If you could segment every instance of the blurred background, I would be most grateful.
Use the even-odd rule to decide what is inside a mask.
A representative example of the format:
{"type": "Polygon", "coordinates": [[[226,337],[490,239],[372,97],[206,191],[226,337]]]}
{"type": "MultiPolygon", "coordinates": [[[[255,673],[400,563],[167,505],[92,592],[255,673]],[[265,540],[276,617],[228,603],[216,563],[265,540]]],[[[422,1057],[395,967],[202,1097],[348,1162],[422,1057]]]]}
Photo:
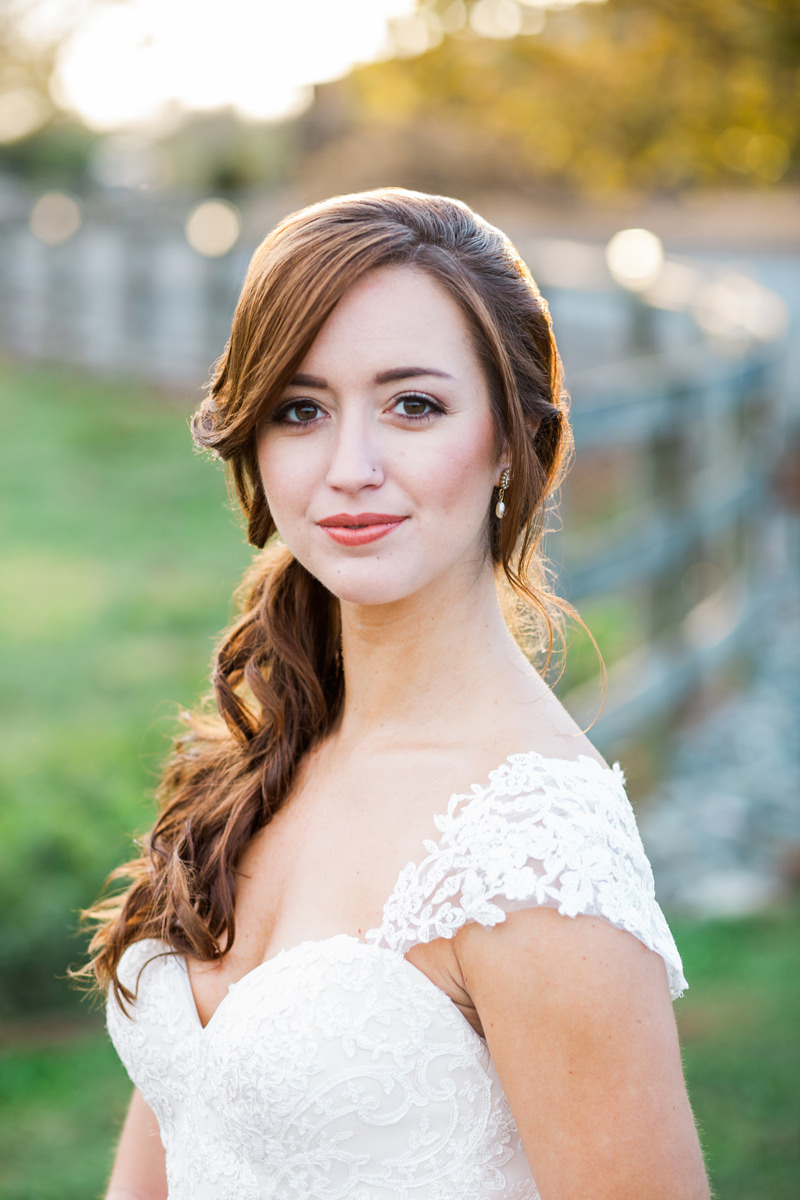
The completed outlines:
{"type": "Polygon", "coordinates": [[[623,763],[662,901],[675,928],[692,991],[677,1006],[690,1089],[715,1189],[727,1198],[789,1200],[800,1176],[798,1077],[800,817],[800,528],[800,13],[794,0],[91,0],[3,0],[0,4],[0,401],[2,409],[0,616],[0,1196],[13,1200],[101,1196],[129,1086],[102,1032],[102,1018],[70,991],[63,974],[82,954],[77,917],[152,818],[152,792],[178,710],[204,691],[214,635],[230,617],[230,594],[250,555],[218,470],[192,453],[186,422],[226,336],[250,253],[285,212],[338,192],[392,184],[460,196],[512,236],[549,300],[572,398],[577,455],[547,547],[559,580],[595,634],[609,671],[606,701],[590,641],[575,631],[558,691],[607,756],[623,763]]]}

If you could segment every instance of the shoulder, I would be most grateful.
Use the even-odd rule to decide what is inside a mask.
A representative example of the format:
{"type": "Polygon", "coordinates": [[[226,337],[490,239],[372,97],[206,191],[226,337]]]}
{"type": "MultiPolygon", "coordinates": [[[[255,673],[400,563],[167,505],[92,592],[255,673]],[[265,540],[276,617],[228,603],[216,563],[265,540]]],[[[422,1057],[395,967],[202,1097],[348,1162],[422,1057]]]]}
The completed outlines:
{"type": "Polygon", "coordinates": [[[707,1198],[696,1136],[682,1078],[681,1059],[667,981],[659,958],[633,936],[603,920],[584,915],[567,921],[553,909],[514,912],[499,928],[488,930],[474,923],[463,928],[453,943],[456,960],[542,1194],[614,1198],[642,1196],[707,1198]]]}
{"type": "Polygon", "coordinates": [[[530,860],[536,850],[540,861],[546,862],[573,846],[611,844],[631,854],[643,854],[634,815],[626,794],[624,776],[618,764],[609,769],[596,759],[583,755],[573,759],[553,758],[535,751],[510,755],[489,777],[487,786],[474,785],[469,795],[451,797],[446,812],[435,820],[441,834],[440,849],[460,852],[487,868],[492,863],[501,871],[512,866],[522,848],[530,860]],[[487,858],[490,848],[498,852],[487,858]]]}
{"type": "Polygon", "coordinates": [[[436,819],[441,838],[424,843],[428,855],[419,865],[408,864],[385,912],[384,936],[404,950],[416,942],[451,936],[469,922],[488,928],[504,923],[509,913],[526,908],[549,908],[566,917],[587,916],[599,918],[631,934],[664,958],[673,994],[678,995],[686,985],[675,945],[655,897],[653,878],[618,764],[609,770],[596,758],[558,759],[532,752],[512,755],[490,775],[487,786],[474,786],[469,794],[452,796],[445,813],[436,819]]]}

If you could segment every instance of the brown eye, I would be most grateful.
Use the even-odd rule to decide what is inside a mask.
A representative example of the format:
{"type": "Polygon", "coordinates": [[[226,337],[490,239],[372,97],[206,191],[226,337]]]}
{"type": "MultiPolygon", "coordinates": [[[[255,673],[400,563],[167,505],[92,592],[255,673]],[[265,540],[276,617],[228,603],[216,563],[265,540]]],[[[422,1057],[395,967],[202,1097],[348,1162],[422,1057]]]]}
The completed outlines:
{"type": "Polygon", "coordinates": [[[441,411],[428,396],[420,394],[410,394],[399,398],[395,404],[395,409],[400,415],[410,418],[419,418],[427,416],[436,411],[441,411]]]}
{"type": "Polygon", "coordinates": [[[277,419],[282,422],[298,424],[309,423],[318,417],[320,410],[317,404],[308,400],[298,400],[290,403],[279,411],[277,419]]]}

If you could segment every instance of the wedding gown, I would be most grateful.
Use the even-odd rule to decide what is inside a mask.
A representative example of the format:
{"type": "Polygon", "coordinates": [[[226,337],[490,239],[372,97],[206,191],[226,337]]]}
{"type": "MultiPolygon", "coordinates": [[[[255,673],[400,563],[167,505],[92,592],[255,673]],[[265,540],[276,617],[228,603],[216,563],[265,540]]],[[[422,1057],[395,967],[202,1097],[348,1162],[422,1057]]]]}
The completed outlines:
{"type": "Polygon", "coordinates": [[[655,897],[652,877],[618,765],[609,771],[586,755],[574,761],[544,758],[535,752],[510,756],[482,785],[452,799],[436,823],[441,837],[424,843],[425,858],[403,868],[383,911],[383,923],[362,941],[346,934],[302,943],[264,962],[232,985],[205,1028],[198,1018],[185,961],[154,940],[136,942],[124,953],[119,977],[139,994],[128,1018],[110,995],[107,1011],[109,1032],[127,1071],[158,1119],[166,1156],[170,1200],[537,1200],[538,1192],[487,1046],[449,997],[403,956],[414,944],[452,935],[468,921],[492,927],[513,910],[534,906],[553,907],[566,916],[595,915],[630,933],[663,958],[673,997],[686,987],[678,952],[655,897]]]}

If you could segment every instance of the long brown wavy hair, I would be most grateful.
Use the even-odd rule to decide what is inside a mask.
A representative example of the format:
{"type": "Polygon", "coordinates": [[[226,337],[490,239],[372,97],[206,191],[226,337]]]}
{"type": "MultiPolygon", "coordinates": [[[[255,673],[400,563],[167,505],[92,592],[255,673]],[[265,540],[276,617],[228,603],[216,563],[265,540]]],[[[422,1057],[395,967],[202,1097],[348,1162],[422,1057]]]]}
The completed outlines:
{"type": "Polygon", "coordinates": [[[289,216],[264,240],[252,259],[235,313],[229,343],[217,364],[208,394],[191,421],[194,440],[227,463],[252,544],[260,549],[238,592],[240,616],[221,638],[213,665],[211,701],[185,717],[185,729],[176,739],[159,788],[159,814],[152,830],[140,843],[141,855],[114,872],[110,880],[128,879],[127,889],[100,902],[85,914],[94,925],[90,962],[75,974],[104,992],[110,984],[123,1005],[135,997],[118,979],[119,960],[128,945],[143,938],[157,938],[167,949],[205,961],[219,959],[234,943],[237,868],[246,845],[287,800],[303,756],[332,730],[343,707],[344,681],[339,654],[340,604],[277,540],[258,471],[255,434],[262,419],[279,401],[330,314],[349,288],[371,271],[397,263],[424,271],[445,287],[466,314],[488,382],[498,443],[508,447],[512,477],[503,522],[487,512],[488,549],[496,568],[545,628],[548,657],[561,613],[572,610],[548,588],[538,548],[548,499],[559,482],[572,446],[562,374],[547,307],[525,264],[506,237],[458,200],[389,188],[331,199],[289,216]]]}

